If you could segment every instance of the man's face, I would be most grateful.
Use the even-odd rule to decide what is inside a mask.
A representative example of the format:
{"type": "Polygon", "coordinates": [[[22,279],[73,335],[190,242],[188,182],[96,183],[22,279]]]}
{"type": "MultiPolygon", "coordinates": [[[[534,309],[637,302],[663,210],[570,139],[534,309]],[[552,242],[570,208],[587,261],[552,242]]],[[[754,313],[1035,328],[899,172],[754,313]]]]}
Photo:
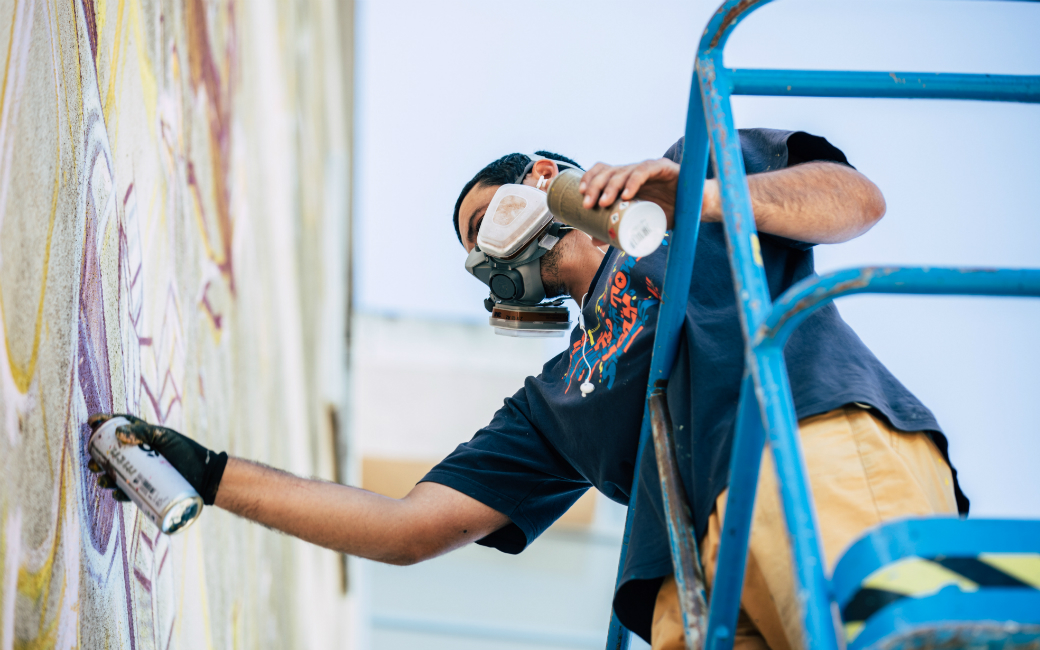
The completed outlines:
{"type": "Polygon", "coordinates": [[[462,242],[467,252],[471,252],[475,246],[480,225],[486,211],[499,186],[485,186],[477,183],[463,199],[459,212],[459,226],[462,242]]]}
{"type": "MultiPolygon", "coordinates": [[[[463,198],[459,213],[459,227],[463,244],[467,252],[471,252],[475,246],[481,222],[499,186],[486,186],[478,184],[463,198]]],[[[540,270],[542,282],[547,298],[554,298],[564,294],[566,290],[562,272],[562,265],[568,248],[571,242],[566,233],[559,242],[540,259],[540,270]]],[[[524,184],[535,186],[537,182],[532,173],[524,179],[524,184]]]]}

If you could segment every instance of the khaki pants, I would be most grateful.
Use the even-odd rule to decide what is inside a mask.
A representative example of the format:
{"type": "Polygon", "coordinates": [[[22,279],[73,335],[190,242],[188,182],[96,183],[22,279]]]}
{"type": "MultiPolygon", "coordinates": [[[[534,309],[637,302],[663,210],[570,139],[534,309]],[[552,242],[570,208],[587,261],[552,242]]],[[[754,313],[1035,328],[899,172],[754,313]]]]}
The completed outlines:
{"type": "MultiPolygon", "coordinates": [[[[951,472],[928,433],[900,433],[866,409],[849,406],[800,421],[800,436],[814,499],[827,571],[832,571],[842,551],[866,529],[890,519],[907,516],[957,513],[951,472]]],[[[740,613],[735,639],[736,650],[793,650],[801,648],[801,616],[795,601],[791,558],[771,450],[763,455],[754,511],[740,613]]],[[[681,615],[674,578],[668,577],[658,592],[653,616],[652,645],[653,650],[684,649],[681,615]]],[[[727,495],[725,491],[717,499],[700,551],[709,590],[714,578],[727,495]]]]}

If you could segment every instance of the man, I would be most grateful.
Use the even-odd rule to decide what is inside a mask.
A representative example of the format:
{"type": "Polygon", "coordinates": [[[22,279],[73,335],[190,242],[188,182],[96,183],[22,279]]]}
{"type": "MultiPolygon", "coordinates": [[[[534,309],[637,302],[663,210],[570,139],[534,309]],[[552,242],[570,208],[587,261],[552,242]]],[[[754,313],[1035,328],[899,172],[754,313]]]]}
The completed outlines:
{"type": "MultiPolygon", "coordinates": [[[[591,485],[621,504],[632,501],[632,480],[667,247],[640,259],[600,246],[583,233],[570,230],[541,259],[541,280],[548,297],[567,294],[581,304],[587,332],[573,331],[570,350],[554,358],[505,403],[488,425],[431,471],[406,498],[395,500],[345,486],[302,479],[258,464],[214,454],[177,433],[138,421],[121,431],[128,443],[145,441],[169,458],[209,503],[328,548],[385,562],[408,565],[474,542],[516,554],[541,533],[591,485]],[[585,381],[596,386],[588,396],[577,388],[585,381]]],[[[954,512],[967,509],[946,459],[946,443],[933,416],[877,361],[830,305],[810,316],[786,346],[786,357],[828,565],[833,565],[840,550],[866,528],[895,516],[954,512]]],[[[736,404],[743,370],[743,345],[722,227],[717,181],[705,185],[701,230],[679,355],[668,390],[683,480],[691,504],[709,586],[713,577],[725,501],[736,404]]],[[[741,140],[765,269],[773,298],[813,272],[812,245],[845,241],[866,232],[885,213],[882,193],[824,139],[802,133],[746,129],[741,140]]],[[[737,643],[742,648],[786,649],[800,646],[800,624],[774,475],[767,454],[760,480],[737,643]]],[[[652,454],[644,454],[630,551],[614,607],[624,624],[660,648],[682,647],[681,624],[652,454]]],[[[452,220],[466,252],[472,251],[485,213],[499,185],[518,182],[541,188],[565,166],[578,166],[562,156],[544,152],[538,161],[516,153],[491,163],[463,188],[452,220]]],[[[620,167],[597,164],[581,180],[586,205],[611,205],[618,197],[654,199],[673,218],[682,140],[661,159],[620,167]]]]}

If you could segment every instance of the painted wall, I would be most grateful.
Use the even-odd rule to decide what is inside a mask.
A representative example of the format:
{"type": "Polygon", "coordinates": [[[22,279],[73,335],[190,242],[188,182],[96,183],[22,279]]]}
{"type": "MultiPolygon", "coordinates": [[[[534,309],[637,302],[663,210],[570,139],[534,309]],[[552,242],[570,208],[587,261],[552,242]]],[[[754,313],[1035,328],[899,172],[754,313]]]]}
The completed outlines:
{"type": "Polygon", "coordinates": [[[172,537],[162,535],[131,506],[115,504],[85,469],[88,413],[123,410],[177,428],[209,446],[309,475],[343,477],[338,415],[344,393],[350,80],[342,66],[352,7],[329,0],[0,0],[0,56],[5,56],[0,91],[0,467],[0,648],[332,648],[349,623],[340,558],[208,508],[193,527],[172,537]]]}

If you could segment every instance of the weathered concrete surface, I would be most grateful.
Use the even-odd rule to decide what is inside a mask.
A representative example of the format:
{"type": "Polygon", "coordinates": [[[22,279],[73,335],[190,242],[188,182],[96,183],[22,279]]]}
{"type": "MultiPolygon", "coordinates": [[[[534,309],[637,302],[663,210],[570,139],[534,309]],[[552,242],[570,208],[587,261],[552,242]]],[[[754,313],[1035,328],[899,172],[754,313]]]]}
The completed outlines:
{"type": "Polygon", "coordinates": [[[342,361],[348,138],[337,3],[326,0],[0,0],[0,56],[6,56],[0,84],[0,460],[0,648],[246,648],[331,647],[343,619],[339,558],[209,508],[196,525],[173,537],[163,536],[131,506],[115,504],[85,469],[86,416],[97,411],[126,411],[177,428],[210,446],[304,473],[332,478],[336,475],[334,426],[342,361]]]}

